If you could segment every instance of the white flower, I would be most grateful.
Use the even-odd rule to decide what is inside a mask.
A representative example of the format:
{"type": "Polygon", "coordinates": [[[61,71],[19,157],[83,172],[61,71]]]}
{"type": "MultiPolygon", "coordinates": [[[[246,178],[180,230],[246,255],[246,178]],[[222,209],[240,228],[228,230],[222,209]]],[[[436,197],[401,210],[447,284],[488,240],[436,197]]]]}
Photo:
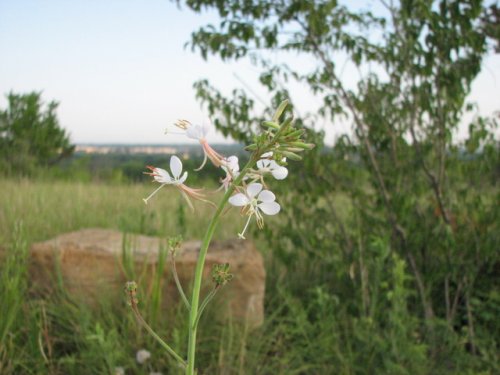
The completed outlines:
{"type": "Polygon", "coordinates": [[[125,371],[123,367],[115,367],[114,371],[114,375],[125,375],[125,371]]]}
{"type": "MultiPolygon", "coordinates": [[[[282,180],[286,178],[288,174],[288,169],[285,167],[278,164],[275,160],[269,159],[273,154],[273,152],[268,152],[261,155],[261,159],[256,163],[258,170],[259,168],[259,173],[263,174],[267,173],[271,173],[276,180],[282,180]]],[[[282,162],[286,161],[286,158],[283,158],[282,162]]]]}
{"type": "Polygon", "coordinates": [[[194,170],[198,171],[202,169],[206,163],[208,159],[217,167],[220,167],[224,162],[224,157],[215,151],[207,142],[206,137],[209,131],[210,127],[209,125],[205,123],[201,125],[192,125],[189,121],[185,120],[178,120],[174,125],[185,131],[185,135],[189,138],[193,139],[198,140],[203,149],[204,155],[204,159],[201,166],[194,170]]]}
{"type": "Polygon", "coordinates": [[[139,364],[143,364],[144,363],[151,357],[151,353],[143,348],[136,353],[136,360],[139,364]]]}
{"type": "Polygon", "coordinates": [[[233,175],[239,173],[240,168],[239,167],[239,160],[237,156],[233,155],[225,159],[224,160],[224,165],[221,166],[224,171],[232,173],[233,175]]]}
{"type": "Polygon", "coordinates": [[[222,185],[221,186],[218,190],[219,190],[223,188],[227,191],[228,188],[231,182],[232,181],[238,176],[240,171],[239,168],[238,157],[234,155],[224,159],[224,164],[220,167],[226,172],[226,176],[225,178],[221,180],[222,185]]]}
{"type": "Polygon", "coordinates": [[[170,159],[170,168],[172,176],[165,170],[160,168],[156,168],[151,166],[147,166],[152,172],[148,174],[154,177],[154,180],[162,184],[167,184],[178,185],[184,183],[187,178],[188,174],[186,171],[181,177],[183,167],[180,159],[174,154],[170,159]]]}
{"type": "Polygon", "coordinates": [[[166,185],[174,185],[179,187],[184,186],[183,184],[187,178],[188,174],[187,172],[182,173],[182,162],[177,156],[173,155],[170,159],[170,164],[171,176],[165,169],[158,168],[151,166],[146,167],[152,171],[144,173],[153,177],[155,181],[161,184],[157,189],[146,198],[143,199],[147,205],[149,199],[155,195],[160,189],[166,185]]]}
{"type": "Polygon", "coordinates": [[[194,189],[189,187],[184,184],[187,178],[188,174],[187,172],[182,173],[183,166],[181,161],[177,156],[173,155],[170,159],[170,167],[171,175],[164,169],[148,166],[146,167],[152,171],[150,172],[145,172],[145,174],[151,175],[155,181],[161,184],[158,188],[151,193],[148,197],[142,200],[147,204],[150,199],[162,188],[166,185],[173,185],[179,189],[189,205],[193,210],[194,208],[190,200],[190,198],[201,200],[207,203],[213,204],[203,198],[206,197],[201,193],[202,189],[194,189]]]}
{"type": "Polygon", "coordinates": [[[200,141],[201,141],[205,139],[209,131],[209,127],[206,123],[202,125],[192,125],[187,127],[186,132],[186,137],[200,141]]]}
{"type": "Polygon", "coordinates": [[[258,226],[261,228],[263,227],[263,217],[261,212],[267,215],[276,215],[280,210],[280,205],[275,201],[276,197],[270,190],[262,190],[263,186],[259,183],[252,183],[247,186],[245,193],[237,193],[229,198],[229,203],[234,206],[243,207],[249,217],[245,226],[242,232],[237,235],[244,240],[244,234],[248,226],[252,216],[255,215],[258,226]]]}

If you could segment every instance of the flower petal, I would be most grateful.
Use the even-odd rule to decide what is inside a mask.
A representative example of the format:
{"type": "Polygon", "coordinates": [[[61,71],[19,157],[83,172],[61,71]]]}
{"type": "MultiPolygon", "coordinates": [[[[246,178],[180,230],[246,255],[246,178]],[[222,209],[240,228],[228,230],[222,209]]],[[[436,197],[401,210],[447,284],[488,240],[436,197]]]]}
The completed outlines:
{"type": "Polygon", "coordinates": [[[272,202],[276,200],[275,194],[268,190],[262,190],[258,196],[258,200],[262,202],[272,202]]]}
{"type": "Polygon", "coordinates": [[[170,159],[170,168],[172,175],[174,179],[178,180],[182,172],[182,163],[180,159],[175,155],[173,155],[170,159]]]}
{"type": "Polygon", "coordinates": [[[211,125],[209,121],[208,123],[203,123],[201,127],[200,128],[200,132],[201,136],[205,138],[208,134],[210,130],[211,125]]]}
{"type": "Polygon", "coordinates": [[[239,161],[237,156],[233,155],[227,158],[227,162],[230,169],[234,172],[239,171],[239,161]]]}
{"type": "Polygon", "coordinates": [[[229,203],[235,206],[244,206],[248,204],[250,202],[249,201],[248,197],[241,193],[237,193],[229,198],[229,203]]]}
{"type": "Polygon", "coordinates": [[[190,125],[186,130],[186,135],[187,137],[192,139],[199,140],[202,138],[203,138],[203,132],[200,126],[198,125],[190,125]]]}
{"type": "Polygon", "coordinates": [[[273,156],[273,152],[272,151],[268,151],[270,152],[267,152],[261,155],[261,158],[269,158],[273,156]]]}
{"type": "Polygon", "coordinates": [[[186,180],[188,176],[188,172],[186,171],[179,180],[178,182],[179,184],[183,184],[186,180]]]}
{"type": "Polygon", "coordinates": [[[170,184],[172,183],[172,179],[168,172],[166,170],[159,168],[154,168],[153,172],[155,181],[156,181],[163,184],[170,184]]]}
{"type": "Polygon", "coordinates": [[[270,160],[266,159],[260,159],[256,164],[258,169],[265,169],[269,167],[270,165],[270,160]]]}
{"type": "Polygon", "coordinates": [[[279,212],[281,207],[280,206],[277,202],[265,202],[258,204],[258,208],[263,211],[266,215],[275,215],[279,212]]]}
{"type": "Polygon", "coordinates": [[[253,183],[247,186],[247,194],[250,199],[251,199],[257,195],[262,189],[263,188],[262,184],[258,183],[253,183]]]}
{"type": "Polygon", "coordinates": [[[282,180],[286,178],[288,174],[288,169],[285,167],[279,166],[271,172],[274,178],[278,180],[282,180]]]}

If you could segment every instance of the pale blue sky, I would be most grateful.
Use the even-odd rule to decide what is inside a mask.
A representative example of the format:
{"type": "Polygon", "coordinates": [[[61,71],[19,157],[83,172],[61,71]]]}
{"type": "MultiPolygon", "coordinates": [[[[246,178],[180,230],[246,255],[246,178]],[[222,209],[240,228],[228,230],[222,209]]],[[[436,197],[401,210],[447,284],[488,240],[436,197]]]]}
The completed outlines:
{"type": "MultiPolygon", "coordinates": [[[[217,86],[227,90],[232,87],[243,87],[235,73],[251,86],[258,87],[255,79],[257,70],[248,63],[226,64],[212,58],[206,63],[196,54],[183,48],[191,32],[199,26],[216,19],[214,14],[195,14],[187,9],[180,9],[170,1],[109,0],[57,1],[0,0],[0,106],[5,107],[4,93],[10,92],[43,91],[44,100],[55,99],[61,103],[58,112],[61,123],[70,133],[73,143],[169,143],[185,140],[179,137],[162,135],[165,127],[181,117],[198,123],[204,119],[204,114],[194,97],[193,82],[201,78],[208,78],[217,86]]],[[[477,100],[484,114],[500,108],[500,60],[499,55],[487,58],[483,72],[474,84],[473,99],[477,100]]],[[[304,111],[315,107],[315,100],[305,94],[300,102],[304,111]]],[[[222,136],[213,135],[214,142],[223,140],[222,136]]],[[[347,126],[337,125],[338,132],[347,126]]],[[[328,135],[333,138],[335,130],[328,135]]]]}

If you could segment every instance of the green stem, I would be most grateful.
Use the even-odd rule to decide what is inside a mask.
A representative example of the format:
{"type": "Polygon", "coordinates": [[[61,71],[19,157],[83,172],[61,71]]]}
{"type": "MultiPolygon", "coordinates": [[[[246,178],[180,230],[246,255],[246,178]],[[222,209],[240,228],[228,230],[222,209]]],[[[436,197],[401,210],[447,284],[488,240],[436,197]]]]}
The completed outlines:
{"type": "Polygon", "coordinates": [[[171,258],[172,266],[172,270],[175,282],[180,295],[188,311],[190,311],[190,305],[188,300],[184,292],[178,276],[176,266],[175,257],[172,253],[171,258]]]}
{"type": "Polygon", "coordinates": [[[197,320],[202,278],[207,251],[219,220],[225,206],[234,191],[236,186],[240,183],[247,172],[254,164],[255,160],[251,158],[238,177],[234,181],[224,195],[219,204],[219,205],[210,222],[202,242],[196,266],[194,282],[191,303],[191,308],[189,318],[189,330],[188,353],[188,363],[186,369],[186,375],[194,375],[197,327],[197,320]]]}
{"type": "Polygon", "coordinates": [[[204,301],[202,303],[199,309],[199,310],[194,326],[197,327],[200,319],[202,315],[204,310],[216,294],[219,289],[220,289],[220,285],[217,285],[206,297],[204,301]]]}
{"type": "Polygon", "coordinates": [[[187,367],[186,361],[181,357],[166,343],[162,339],[147,323],[142,316],[139,311],[136,304],[132,300],[131,305],[132,309],[135,315],[138,320],[149,333],[157,340],[159,344],[179,362],[183,367],[187,367]]]}

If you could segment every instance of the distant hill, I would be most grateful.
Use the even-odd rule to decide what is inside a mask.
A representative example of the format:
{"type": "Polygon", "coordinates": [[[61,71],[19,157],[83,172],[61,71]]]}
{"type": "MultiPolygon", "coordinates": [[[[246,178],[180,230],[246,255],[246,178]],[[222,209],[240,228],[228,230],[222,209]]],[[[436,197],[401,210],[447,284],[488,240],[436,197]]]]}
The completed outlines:
{"type": "MultiPolygon", "coordinates": [[[[109,154],[132,155],[169,155],[176,154],[181,155],[185,158],[202,156],[202,148],[197,144],[173,144],[169,145],[161,144],[76,144],[75,154],[109,154]]],[[[224,155],[236,155],[240,156],[247,153],[244,150],[244,146],[239,144],[216,144],[211,146],[224,155]]]]}

